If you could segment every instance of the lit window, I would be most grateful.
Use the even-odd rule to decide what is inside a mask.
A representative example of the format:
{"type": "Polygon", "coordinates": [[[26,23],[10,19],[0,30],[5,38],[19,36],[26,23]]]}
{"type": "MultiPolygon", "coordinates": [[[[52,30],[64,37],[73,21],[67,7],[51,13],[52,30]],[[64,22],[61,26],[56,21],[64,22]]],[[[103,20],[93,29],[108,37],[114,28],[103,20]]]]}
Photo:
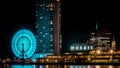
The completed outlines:
{"type": "Polygon", "coordinates": [[[45,29],[45,26],[43,26],[43,29],[45,29]]]}
{"type": "Polygon", "coordinates": [[[50,7],[53,7],[53,3],[50,3],[50,7]]]}
{"type": "Polygon", "coordinates": [[[50,41],[53,41],[51,38],[50,41]]]}
{"type": "Polygon", "coordinates": [[[42,32],[39,33],[42,34],[42,32]]]}
{"type": "Polygon", "coordinates": [[[35,37],[38,38],[38,36],[35,37]]]}
{"type": "Polygon", "coordinates": [[[53,28],[50,28],[51,31],[53,31],[53,28]]]}
{"type": "Polygon", "coordinates": [[[43,16],[41,16],[40,19],[43,19],[43,16]]]}
{"type": "Polygon", "coordinates": [[[36,27],[37,28],[38,28],[37,24],[36,27]]]}
{"type": "Polygon", "coordinates": [[[50,10],[53,10],[53,8],[50,8],[50,10]]]}
{"type": "Polygon", "coordinates": [[[52,44],[49,46],[54,46],[52,44]]]}
{"type": "Polygon", "coordinates": [[[51,33],[50,37],[52,38],[53,37],[51,33]]]}
{"type": "Polygon", "coordinates": [[[45,37],[45,35],[42,36],[45,37]]]}
{"type": "Polygon", "coordinates": [[[48,33],[45,33],[45,35],[48,35],[48,33]]]}
{"type": "Polygon", "coordinates": [[[42,7],[42,4],[39,6],[42,7]]]}
{"type": "Polygon", "coordinates": [[[42,40],[39,41],[42,42],[42,40]]]}
{"type": "Polygon", "coordinates": [[[50,22],[51,26],[53,23],[51,20],[50,22]]]}

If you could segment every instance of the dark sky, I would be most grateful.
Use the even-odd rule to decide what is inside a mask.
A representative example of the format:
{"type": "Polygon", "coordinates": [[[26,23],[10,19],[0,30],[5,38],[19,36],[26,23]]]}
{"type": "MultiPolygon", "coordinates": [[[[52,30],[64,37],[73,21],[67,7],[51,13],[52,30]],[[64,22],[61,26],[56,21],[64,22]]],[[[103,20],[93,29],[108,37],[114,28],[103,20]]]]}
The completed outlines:
{"type": "MultiPolygon", "coordinates": [[[[99,25],[99,29],[107,29],[114,33],[115,33],[116,39],[118,44],[119,44],[120,36],[119,26],[120,18],[119,9],[117,4],[109,3],[100,3],[99,5],[99,2],[97,3],[82,2],[70,0],[63,0],[61,6],[62,6],[61,10],[62,9],[61,15],[62,21],[62,26],[61,30],[62,28],[63,41],[63,45],[67,46],[69,42],[78,42],[82,39],[88,39],[89,35],[89,31],[91,31],[95,29],[95,23],[97,22],[99,25]]],[[[0,1],[0,57],[6,55],[7,57],[10,56],[11,52],[10,48],[11,46],[11,40],[14,34],[20,29],[24,28],[29,29],[34,33],[35,33],[35,28],[34,30],[35,24],[35,0],[28,0],[30,1],[22,0],[15,0],[17,1],[10,0],[0,1]]]]}
{"type": "Polygon", "coordinates": [[[104,30],[104,29],[108,30],[115,35],[116,43],[117,41],[117,45],[119,48],[120,41],[119,43],[120,38],[119,25],[120,19],[120,15],[118,7],[119,5],[116,3],[110,2],[112,3],[98,2],[93,2],[95,3],[89,2],[80,2],[76,1],[76,2],[71,1],[67,2],[68,1],[64,0],[62,6],[63,6],[62,9],[63,10],[62,15],[63,15],[62,18],[62,25],[63,29],[62,27],[63,37],[63,45],[67,47],[64,47],[64,51],[71,43],[76,43],[81,41],[83,39],[89,39],[89,33],[90,31],[94,31],[95,30],[95,26],[97,22],[98,24],[99,31],[100,30],[104,30]]]}
{"type": "Polygon", "coordinates": [[[28,29],[34,33],[35,33],[35,28],[34,30],[35,26],[35,5],[34,7],[35,3],[34,0],[28,0],[30,1],[22,0],[9,0],[3,1],[5,0],[1,1],[0,2],[0,57],[5,57],[3,56],[10,57],[12,55],[11,50],[11,41],[13,36],[18,30],[23,29],[28,29]]]}

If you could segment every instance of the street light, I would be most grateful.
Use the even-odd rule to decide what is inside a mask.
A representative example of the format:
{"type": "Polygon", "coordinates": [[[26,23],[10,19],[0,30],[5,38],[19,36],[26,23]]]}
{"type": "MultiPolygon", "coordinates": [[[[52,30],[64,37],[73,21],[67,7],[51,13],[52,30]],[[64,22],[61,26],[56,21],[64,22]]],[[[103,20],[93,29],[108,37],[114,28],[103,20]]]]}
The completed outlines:
{"type": "Polygon", "coordinates": [[[96,53],[99,54],[102,52],[99,50],[97,50],[96,53]]]}
{"type": "Polygon", "coordinates": [[[112,53],[115,51],[111,50],[108,52],[112,53]]]}

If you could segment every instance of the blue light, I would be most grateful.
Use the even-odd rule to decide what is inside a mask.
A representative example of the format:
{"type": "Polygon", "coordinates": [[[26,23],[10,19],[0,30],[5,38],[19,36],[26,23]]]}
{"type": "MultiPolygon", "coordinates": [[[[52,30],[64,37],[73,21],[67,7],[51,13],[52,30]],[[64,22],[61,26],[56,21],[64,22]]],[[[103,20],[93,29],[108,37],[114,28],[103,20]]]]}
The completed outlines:
{"type": "Polygon", "coordinates": [[[51,49],[52,51],[52,46],[49,46],[53,43],[49,40],[51,40],[51,35],[52,33],[50,29],[51,27],[50,23],[51,19],[51,10],[49,10],[49,8],[47,6],[48,5],[53,1],[49,0],[36,0],[36,12],[37,10],[36,15],[37,15],[36,17],[36,21],[37,29],[36,30],[37,34],[36,32],[37,36],[37,51],[40,53],[52,53],[51,49]],[[41,6],[39,5],[44,5],[42,4],[47,5],[45,6],[41,6]]]}
{"type": "Polygon", "coordinates": [[[85,65],[70,65],[70,68],[87,68],[87,66],[85,65]]]}
{"type": "Polygon", "coordinates": [[[11,65],[10,68],[45,68],[45,65],[11,65]]]}
{"type": "Polygon", "coordinates": [[[31,65],[11,65],[11,68],[33,68],[33,66],[31,65]]]}
{"type": "Polygon", "coordinates": [[[23,58],[23,56],[21,55],[23,55],[22,51],[24,50],[24,59],[29,58],[32,56],[33,56],[34,53],[36,49],[36,41],[35,37],[32,32],[28,31],[30,30],[23,29],[21,30],[16,33],[12,39],[12,50],[15,56],[19,58],[23,58]]]}
{"type": "Polygon", "coordinates": [[[32,59],[43,58],[47,56],[48,55],[54,55],[51,53],[35,53],[32,57],[32,59]]]}

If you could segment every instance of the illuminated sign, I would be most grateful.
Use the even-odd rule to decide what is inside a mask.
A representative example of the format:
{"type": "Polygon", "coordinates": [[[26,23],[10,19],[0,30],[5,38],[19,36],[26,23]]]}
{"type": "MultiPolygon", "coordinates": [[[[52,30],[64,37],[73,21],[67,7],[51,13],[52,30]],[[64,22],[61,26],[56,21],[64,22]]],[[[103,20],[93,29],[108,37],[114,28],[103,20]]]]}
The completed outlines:
{"type": "Polygon", "coordinates": [[[82,65],[70,65],[70,68],[88,68],[88,66],[82,65]]]}
{"type": "Polygon", "coordinates": [[[77,43],[70,46],[70,51],[84,51],[93,50],[94,47],[91,45],[89,45],[85,43],[77,43]]]}

